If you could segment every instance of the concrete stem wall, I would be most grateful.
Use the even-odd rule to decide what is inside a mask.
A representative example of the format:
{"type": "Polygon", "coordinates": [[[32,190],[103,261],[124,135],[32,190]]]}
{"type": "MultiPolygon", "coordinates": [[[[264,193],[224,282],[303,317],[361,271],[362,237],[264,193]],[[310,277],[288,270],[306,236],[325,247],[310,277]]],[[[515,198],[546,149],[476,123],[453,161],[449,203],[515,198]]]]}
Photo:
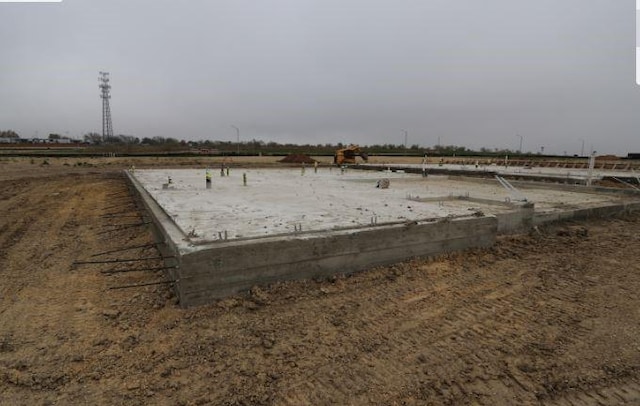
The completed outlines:
{"type": "Polygon", "coordinates": [[[321,277],[342,273],[350,273],[375,266],[389,264],[414,257],[427,256],[475,247],[488,247],[494,243],[498,225],[497,219],[492,216],[446,220],[421,224],[395,225],[341,233],[326,233],[307,238],[283,238],[266,241],[238,244],[230,243],[182,255],[178,272],[178,288],[181,304],[185,306],[201,304],[248,289],[255,285],[262,285],[277,281],[321,277]]]}

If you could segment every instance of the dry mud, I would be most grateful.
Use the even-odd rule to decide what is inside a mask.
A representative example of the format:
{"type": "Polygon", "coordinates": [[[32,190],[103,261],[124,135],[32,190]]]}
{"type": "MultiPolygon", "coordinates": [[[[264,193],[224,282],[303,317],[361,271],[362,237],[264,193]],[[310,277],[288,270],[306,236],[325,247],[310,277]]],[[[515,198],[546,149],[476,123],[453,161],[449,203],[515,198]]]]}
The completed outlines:
{"type": "Polygon", "coordinates": [[[528,405],[601,405],[640,404],[640,216],[550,225],[528,235],[502,237],[494,247],[433,259],[418,259],[349,276],[338,275],[328,280],[289,282],[261,288],[199,308],[180,310],[161,271],[142,270],[162,266],[158,260],[73,265],[74,261],[154,258],[158,255],[143,216],[134,205],[122,176],[116,171],[71,168],[39,169],[31,171],[4,171],[0,178],[0,404],[156,404],[160,405],[255,404],[528,405]],[[120,289],[110,288],[158,282],[162,284],[120,289]]]}

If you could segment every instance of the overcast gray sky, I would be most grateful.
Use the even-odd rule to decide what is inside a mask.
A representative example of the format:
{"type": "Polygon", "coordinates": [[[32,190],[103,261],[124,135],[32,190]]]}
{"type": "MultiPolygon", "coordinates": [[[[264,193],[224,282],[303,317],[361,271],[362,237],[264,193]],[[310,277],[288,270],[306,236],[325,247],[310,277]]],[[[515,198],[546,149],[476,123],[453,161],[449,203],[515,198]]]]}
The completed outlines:
{"type": "Polygon", "coordinates": [[[517,149],[523,135],[524,150],[579,154],[583,142],[602,153],[640,152],[640,88],[635,83],[635,5],[633,0],[239,0],[178,1],[148,0],[66,0],[49,4],[0,3],[0,129],[15,129],[22,137],[45,136],[52,132],[79,137],[90,131],[101,132],[101,105],[97,77],[100,70],[111,72],[112,95],[111,104],[114,132],[142,137],[164,136],[192,140],[235,140],[234,125],[240,128],[241,139],[304,143],[403,143],[406,128],[409,142],[426,147],[437,143],[481,147],[517,149]]]}

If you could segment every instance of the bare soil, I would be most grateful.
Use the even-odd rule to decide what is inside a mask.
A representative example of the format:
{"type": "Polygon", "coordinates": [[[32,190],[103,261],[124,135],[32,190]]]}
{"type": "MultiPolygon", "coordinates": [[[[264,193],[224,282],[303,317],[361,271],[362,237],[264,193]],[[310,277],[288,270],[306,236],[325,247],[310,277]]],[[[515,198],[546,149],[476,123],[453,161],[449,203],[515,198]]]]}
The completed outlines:
{"type": "Polygon", "coordinates": [[[280,163],[309,164],[313,164],[317,162],[317,161],[307,155],[303,154],[291,154],[277,161],[280,163]]]}
{"type": "Polygon", "coordinates": [[[493,248],[430,259],[418,259],[349,276],[339,275],[329,280],[288,282],[261,288],[202,307],[180,310],[162,271],[141,270],[162,266],[158,260],[73,265],[77,261],[154,258],[157,254],[143,215],[135,206],[122,176],[110,166],[70,166],[4,162],[0,167],[0,404],[14,405],[59,404],[258,405],[263,404],[518,405],[640,405],[640,215],[552,225],[526,235],[502,237],[493,248]],[[161,283],[127,289],[123,286],[161,283]]]}

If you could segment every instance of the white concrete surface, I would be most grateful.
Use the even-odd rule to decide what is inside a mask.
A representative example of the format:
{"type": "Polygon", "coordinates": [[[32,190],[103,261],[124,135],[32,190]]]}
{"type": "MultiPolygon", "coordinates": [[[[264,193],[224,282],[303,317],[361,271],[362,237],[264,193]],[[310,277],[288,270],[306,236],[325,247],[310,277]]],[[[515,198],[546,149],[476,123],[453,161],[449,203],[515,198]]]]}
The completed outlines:
{"type": "MultiPolygon", "coordinates": [[[[535,176],[547,176],[549,177],[581,180],[585,180],[589,177],[588,169],[574,168],[548,167],[526,167],[520,166],[488,165],[480,165],[477,167],[473,164],[462,165],[458,164],[438,164],[430,163],[426,165],[426,169],[438,169],[459,170],[485,172],[495,172],[502,175],[535,176]]],[[[605,176],[622,177],[636,176],[640,177],[640,172],[629,171],[598,169],[597,165],[593,171],[592,178],[594,180],[600,179],[605,176]]],[[[373,166],[378,166],[383,165],[392,168],[406,167],[415,168],[422,168],[423,164],[369,164],[373,166]]],[[[584,163],[589,163],[586,159],[584,163]]]]}
{"type": "MultiPolygon", "coordinates": [[[[294,232],[298,227],[304,232],[367,226],[373,223],[402,222],[436,217],[468,215],[479,209],[488,215],[509,209],[495,205],[484,205],[466,201],[418,202],[409,198],[443,197],[465,195],[476,198],[504,201],[510,198],[509,193],[497,183],[493,186],[474,182],[450,181],[444,176],[430,176],[426,178],[412,174],[351,170],[341,173],[340,169],[320,168],[315,174],[313,167],[307,167],[303,176],[300,169],[232,169],[229,177],[221,177],[218,169],[212,169],[212,189],[205,189],[205,169],[174,169],[136,170],[135,176],[152,196],[174,220],[185,234],[195,234],[193,242],[217,240],[226,235],[228,239],[269,236],[294,232]],[[390,189],[378,189],[375,182],[382,178],[391,179],[390,189]],[[161,186],[172,177],[172,186],[166,190],[161,186]],[[247,173],[248,185],[243,187],[242,174],[247,173]]],[[[573,206],[595,204],[616,199],[610,196],[545,190],[525,190],[525,196],[536,204],[536,210],[554,210],[573,206]]]]}

